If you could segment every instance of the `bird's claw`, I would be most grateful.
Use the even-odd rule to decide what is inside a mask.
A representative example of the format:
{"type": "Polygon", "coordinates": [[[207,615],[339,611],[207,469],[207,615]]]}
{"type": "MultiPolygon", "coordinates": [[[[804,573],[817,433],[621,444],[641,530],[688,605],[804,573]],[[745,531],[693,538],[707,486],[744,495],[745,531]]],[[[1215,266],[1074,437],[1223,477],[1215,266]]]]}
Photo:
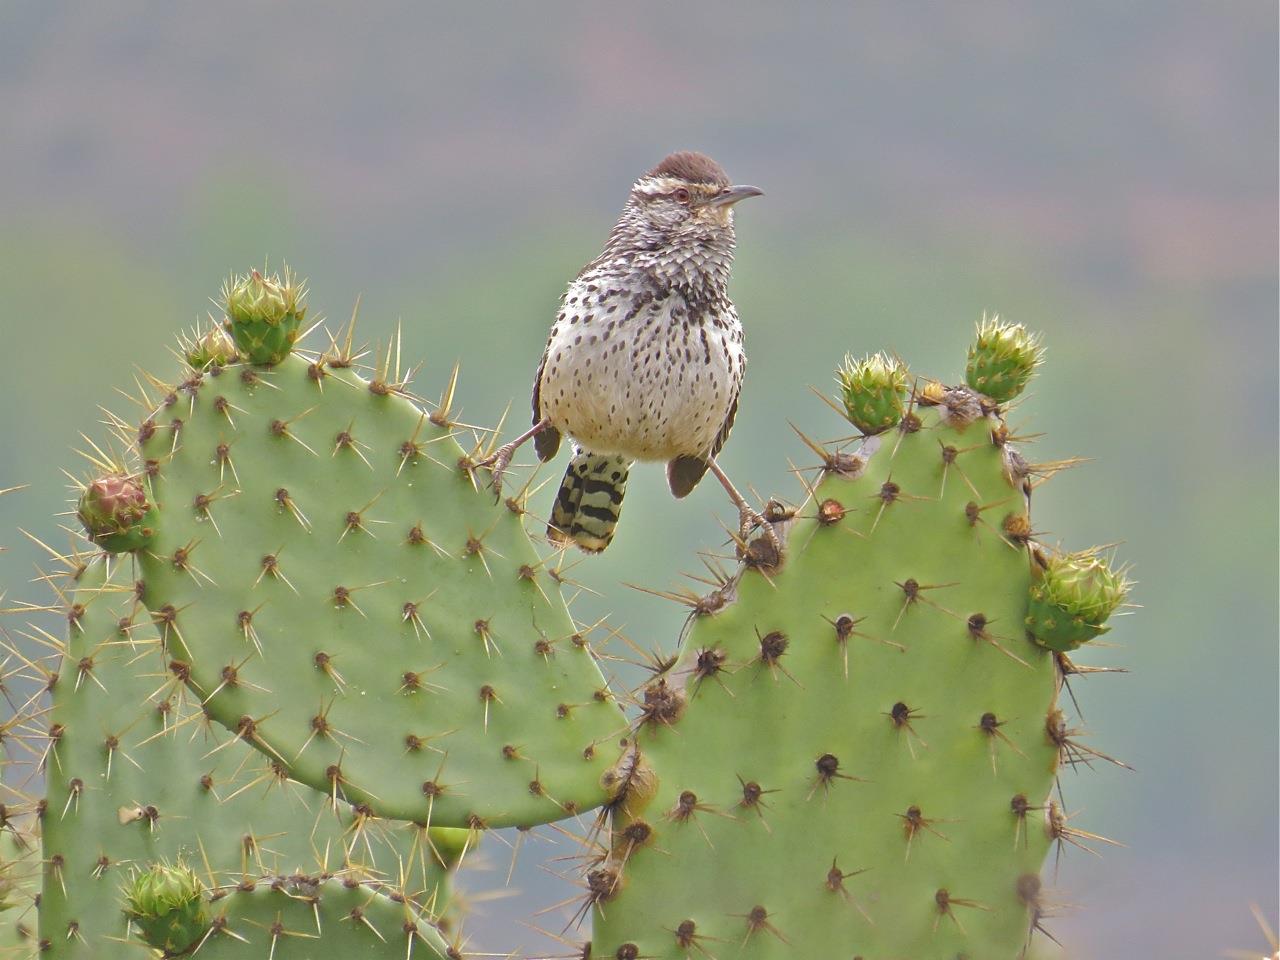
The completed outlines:
{"type": "Polygon", "coordinates": [[[503,476],[513,457],[515,450],[514,445],[508,444],[501,447],[491,455],[477,462],[474,467],[486,467],[491,471],[490,485],[496,497],[501,500],[503,476]]]}
{"type": "Polygon", "coordinates": [[[744,503],[740,508],[740,536],[743,543],[748,543],[752,532],[757,528],[761,529],[772,547],[781,555],[782,546],[772,524],[762,515],[744,503]]]}

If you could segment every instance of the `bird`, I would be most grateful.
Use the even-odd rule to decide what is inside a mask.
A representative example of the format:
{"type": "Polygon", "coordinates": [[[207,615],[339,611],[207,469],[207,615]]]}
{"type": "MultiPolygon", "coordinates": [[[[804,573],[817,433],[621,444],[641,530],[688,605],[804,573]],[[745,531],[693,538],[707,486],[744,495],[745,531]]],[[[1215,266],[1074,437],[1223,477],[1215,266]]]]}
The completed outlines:
{"type": "Polygon", "coordinates": [[[533,380],[531,428],[476,465],[490,467],[496,489],[518,446],[532,438],[539,461],[552,460],[566,435],[572,442],[572,455],[554,502],[546,534],[553,543],[574,545],[591,554],[605,550],[613,538],[633,461],[665,462],[669,489],[676,498],[687,497],[708,470],[718,479],[739,511],[742,537],[759,525],[777,546],[772,528],[743,498],[716,461],[733,427],[746,365],[743,330],[727,288],[735,249],[734,209],[740,201],[763,194],[756,186],[732,184],[721,165],[703,153],[677,150],[637,179],[602,250],[567,286],[533,380]]]}

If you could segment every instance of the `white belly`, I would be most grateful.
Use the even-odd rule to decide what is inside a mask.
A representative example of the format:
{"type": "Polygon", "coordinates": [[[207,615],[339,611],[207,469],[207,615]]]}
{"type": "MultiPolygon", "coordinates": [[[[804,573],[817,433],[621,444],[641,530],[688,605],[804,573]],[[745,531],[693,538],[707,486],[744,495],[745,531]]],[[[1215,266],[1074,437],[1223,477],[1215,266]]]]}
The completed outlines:
{"type": "Polygon", "coordinates": [[[608,306],[585,296],[578,305],[569,304],[553,328],[539,387],[541,414],[588,450],[640,460],[670,460],[681,455],[708,455],[740,388],[744,365],[741,331],[733,310],[697,325],[686,320],[683,301],[674,294],[629,316],[626,303],[609,312],[608,306]]]}

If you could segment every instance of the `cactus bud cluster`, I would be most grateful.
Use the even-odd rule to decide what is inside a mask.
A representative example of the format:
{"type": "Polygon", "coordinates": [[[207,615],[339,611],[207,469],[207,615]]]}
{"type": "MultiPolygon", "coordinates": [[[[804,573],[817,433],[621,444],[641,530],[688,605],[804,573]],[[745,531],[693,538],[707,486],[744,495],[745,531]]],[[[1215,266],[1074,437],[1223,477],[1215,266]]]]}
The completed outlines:
{"type": "Polygon", "coordinates": [[[1006,403],[1017,397],[1025,388],[1043,358],[1044,352],[1039,335],[1030,334],[1022,324],[1005,323],[996,316],[983,318],[978,325],[975,342],[970,346],[966,368],[966,381],[968,386],[999,403],[1006,403]]]}
{"type": "Polygon", "coordinates": [[[864,435],[876,434],[896,425],[902,418],[908,390],[907,386],[908,374],[906,365],[896,358],[883,353],[874,353],[856,361],[848,355],[836,376],[841,392],[845,415],[864,435]]]}
{"type": "Polygon", "coordinates": [[[145,941],[169,956],[183,953],[203,935],[208,925],[203,899],[204,887],[195,872],[180,860],[173,864],[155,863],[148,870],[135,872],[125,888],[125,913],[145,941]]]}
{"type": "Polygon", "coordinates": [[[282,277],[276,273],[268,277],[254,269],[247,275],[230,277],[223,285],[222,299],[227,318],[224,326],[239,349],[251,363],[274,366],[288,356],[300,333],[300,328],[307,309],[303,303],[307,290],[304,282],[298,282],[286,266],[282,277]]]}
{"type": "Polygon", "coordinates": [[[77,514],[91,541],[109,552],[131,552],[144,548],[153,536],[155,515],[141,483],[135,477],[113,474],[93,480],[84,490],[80,499],[77,514]]]}
{"type": "Polygon", "coordinates": [[[237,360],[236,346],[222,329],[213,328],[181,340],[182,356],[190,366],[197,370],[220,368],[237,360]]]}
{"type": "Polygon", "coordinates": [[[1055,554],[1047,558],[1038,579],[1030,588],[1026,627],[1040,645],[1062,653],[1073,649],[1111,629],[1104,623],[1126,600],[1131,584],[1123,570],[1113,570],[1095,549],[1080,552],[1055,554]]]}

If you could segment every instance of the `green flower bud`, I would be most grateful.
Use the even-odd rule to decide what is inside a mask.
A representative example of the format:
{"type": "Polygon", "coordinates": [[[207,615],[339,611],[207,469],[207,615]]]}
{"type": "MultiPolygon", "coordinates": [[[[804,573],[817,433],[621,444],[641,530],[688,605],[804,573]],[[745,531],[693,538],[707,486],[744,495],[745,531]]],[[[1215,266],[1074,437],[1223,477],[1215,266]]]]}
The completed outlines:
{"type": "Polygon", "coordinates": [[[146,872],[135,872],[125,888],[125,912],[134,927],[148,944],[170,956],[183,954],[204,935],[209,925],[203,900],[204,888],[194,871],[180,861],[175,865],[155,863],[146,872]]]}
{"type": "Polygon", "coordinates": [[[79,502],[77,514],[91,541],[111,553],[136,551],[146,546],[154,534],[156,515],[139,480],[126,475],[109,475],[93,480],[85,489],[79,502]]]}
{"type": "Polygon", "coordinates": [[[1053,555],[1030,588],[1026,627],[1040,645],[1059,652],[1071,651],[1110,629],[1104,623],[1127,598],[1131,585],[1123,570],[1113,570],[1093,549],[1074,553],[1053,555]]]}
{"type": "Polygon", "coordinates": [[[840,387],[846,417],[864,434],[869,435],[881,432],[895,425],[901,420],[906,403],[908,372],[906,367],[899,359],[877,352],[857,361],[846,355],[843,366],[837,371],[836,380],[840,387]]]}
{"type": "Polygon", "coordinates": [[[187,363],[196,370],[205,370],[211,368],[219,368],[236,361],[238,357],[235,345],[223,330],[214,328],[201,333],[196,333],[189,339],[184,337],[181,343],[182,354],[187,363]]]}
{"type": "Polygon", "coordinates": [[[222,298],[227,318],[224,327],[231,335],[236,345],[249,361],[256,364],[271,365],[278,363],[288,355],[299,335],[306,308],[302,302],[306,295],[305,282],[298,282],[287,267],[282,278],[275,274],[265,277],[255,269],[245,276],[232,276],[223,285],[222,298]]]}
{"type": "Polygon", "coordinates": [[[984,317],[977,327],[976,340],[969,349],[966,370],[966,380],[969,387],[999,403],[1005,403],[1017,397],[1027,385],[1043,358],[1044,352],[1039,335],[1031,335],[1022,324],[1006,324],[994,316],[990,318],[984,317]]]}

